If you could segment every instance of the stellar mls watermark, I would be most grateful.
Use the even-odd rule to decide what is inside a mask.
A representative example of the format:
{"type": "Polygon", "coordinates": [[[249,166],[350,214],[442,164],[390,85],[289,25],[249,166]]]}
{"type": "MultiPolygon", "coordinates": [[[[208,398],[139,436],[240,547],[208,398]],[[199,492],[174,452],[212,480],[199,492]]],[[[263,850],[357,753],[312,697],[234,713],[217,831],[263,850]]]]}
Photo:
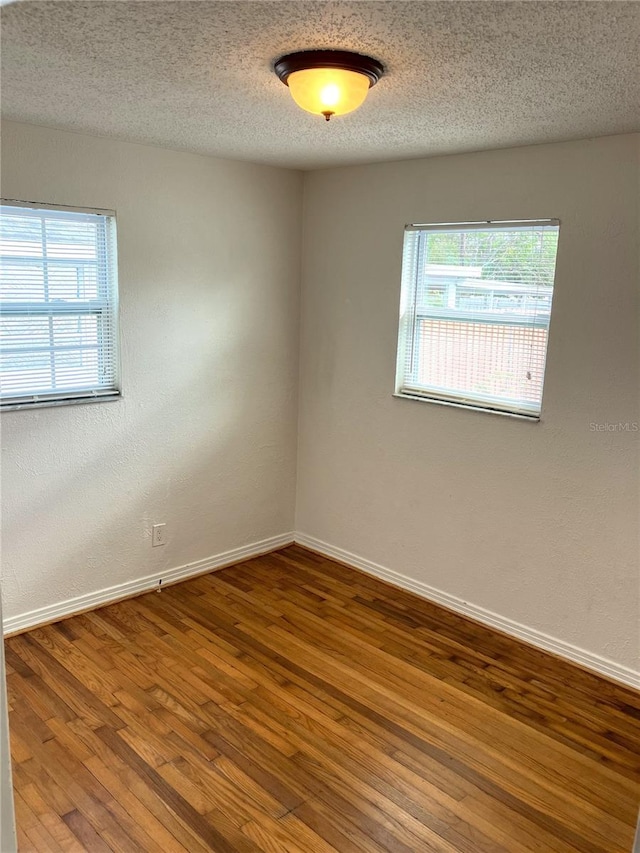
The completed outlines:
{"type": "Polygon", "coordinates": [[[632,421],[623,422],[608,422],[600,423],[592,422],[588,425],[591,432],[624,432],[635,433],[640,431],[640,422],[632,421]]]}

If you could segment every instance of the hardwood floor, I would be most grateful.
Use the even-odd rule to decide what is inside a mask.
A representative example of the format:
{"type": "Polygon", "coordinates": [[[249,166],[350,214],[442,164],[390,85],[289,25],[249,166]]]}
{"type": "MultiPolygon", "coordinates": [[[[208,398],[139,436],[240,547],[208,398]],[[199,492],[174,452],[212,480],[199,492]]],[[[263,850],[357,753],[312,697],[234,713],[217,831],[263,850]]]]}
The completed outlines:
{"type": "Polygon", "coordinates": [[[640,794],[640,695],[296,546],[285,550],[9,639],[6,644],[17,819],[21,851],[215,851],[413,853],[428,851],[476,853],[630,853],[640,794]]]}

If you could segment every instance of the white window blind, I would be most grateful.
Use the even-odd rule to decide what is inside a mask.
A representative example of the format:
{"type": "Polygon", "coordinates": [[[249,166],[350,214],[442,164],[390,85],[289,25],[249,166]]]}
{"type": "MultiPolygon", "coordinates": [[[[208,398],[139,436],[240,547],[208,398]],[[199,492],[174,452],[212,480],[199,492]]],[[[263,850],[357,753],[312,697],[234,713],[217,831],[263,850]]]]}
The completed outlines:
{"type": "Polygon", "coordinates": [[[111,212],[45,208],[16,202],[2,202],[0,209],[0,402],[3,408],[25,407],[52,403],[113,398],[119,394],[117,363],[117,299],[115,215],[111,212]]]}
{"type": "Polygon", "coordinates": [[[406,226],[405,230],[396,383],[397,395],[522,415],[536,419],[540,418],[547,345],[552,303],[559,224],[557,220],[498,222],[406,226]]]}

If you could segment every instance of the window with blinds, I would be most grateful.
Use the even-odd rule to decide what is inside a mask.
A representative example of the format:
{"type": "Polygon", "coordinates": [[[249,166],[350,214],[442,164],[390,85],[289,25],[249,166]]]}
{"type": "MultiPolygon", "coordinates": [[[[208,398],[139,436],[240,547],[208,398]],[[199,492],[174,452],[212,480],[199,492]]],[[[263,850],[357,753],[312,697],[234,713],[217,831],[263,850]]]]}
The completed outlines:
{"type": "Polygon", "coordinates": [[[545,363],[552,303],[559,224],[557,220],[526,221],[423,225],[412,225],[405,228],[396,384],[396,395],[513,414],[540,419],[545,363]]]}
{"type": "Polygon", "coordinates": [[[65,402],[113,399],[119,395],[117,347],[117,277],[115,216],[113,212],[49,208],[12,201],[3,201],[0,210],[0,404],[3,409],[22,408],[65,402]]]}

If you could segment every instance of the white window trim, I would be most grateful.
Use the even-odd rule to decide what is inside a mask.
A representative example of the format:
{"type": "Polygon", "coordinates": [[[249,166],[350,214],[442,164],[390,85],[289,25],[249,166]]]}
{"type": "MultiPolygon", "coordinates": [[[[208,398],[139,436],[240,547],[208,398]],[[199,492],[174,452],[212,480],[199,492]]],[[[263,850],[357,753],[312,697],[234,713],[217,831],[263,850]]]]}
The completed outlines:
{"type": "MultiPolygon", "coordinates": [[[[404,250],[403,261],[400,307],[400,319],[397,344],[395,392],[391,395],[395,398],[463,409],[488,414],[504,416],[533,423],[539,423],[542,419],[542,396],[540,402],[540,411],[530,412],[497,400],[495,407],[487,397],[482,401],[462,395],[458,397],[449,391],[440,396],[435,389],[415,388],[405,381],[405,371],[401,351],[405,353],[409,336],[413,339],[416,316],[415,282],[408,283],[405,278],[408,272],[404,267],[404,250]],[[414,294],[409,303],[410,293],[414,294]]],[[[435,233],[464,230],[468,231],[485,229],[489,226],[495,226],[512,230],[526,230],[538,226],[560,226],[560,218],[528,220],[488,220],[468,222],[448,223],[410,224],[405,226],[404,231],[428,231],[435,233]]],[[[445,309],[440,309],[437,313],[445,319],[449,312],[445,309]]],[[[509,321],[494,319],[497,323],[509,321]]]]}
{"type": "MultiPolygon", "coordinates": [[[[0,201],[0,205],[37,210],[83,213],[99,216],[109,217],[113,223],[113,243],[110,254],[115,282],[113,290],[111,311],[115,327],[113,343],[114,351],[113,359],[114,377],[114,387],[109,389],[95,389],[84,391],[57,392],[9,397],[0,400],[0,413],[31,409],[114,401],[122,399],[119,335],[120,322],[119,311],[117,230],[116,210],[70,205],[63,205],[14,199],[3,197],[0,201]]],[[[18,303],[14,308],[20,308],[18,303]]]]}

